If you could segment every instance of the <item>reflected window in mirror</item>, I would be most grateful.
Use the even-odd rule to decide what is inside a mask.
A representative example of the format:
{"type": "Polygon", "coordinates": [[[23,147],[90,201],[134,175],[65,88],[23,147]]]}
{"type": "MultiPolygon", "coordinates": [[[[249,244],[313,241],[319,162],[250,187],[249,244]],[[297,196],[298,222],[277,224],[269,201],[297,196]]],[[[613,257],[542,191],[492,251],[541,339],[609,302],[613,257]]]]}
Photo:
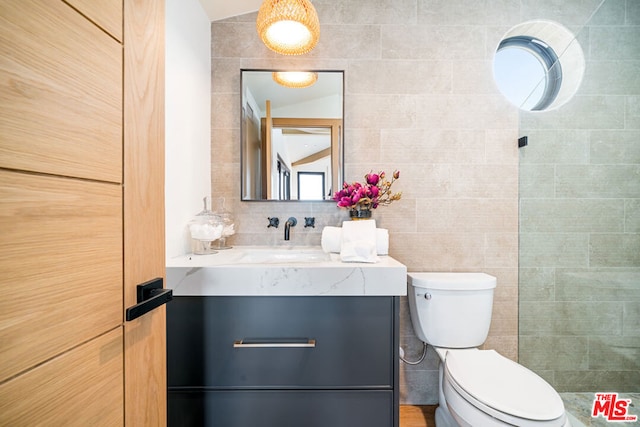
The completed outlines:
{"type": "Polygon", "coordinates": [[[297,176],[298,196],[298,200],[324,200],[326,195],[325,190],[325,172],[298,172],[297,176]]]}
{"type": "Polygon", "coordinates": [[[303,88],[289,88],[276,83],[273,78],[273,70],[241,70],[241,100],[242,104],[241,157],[242,200],[331,200],[331,195],[335,188],[339,188],[343,180],[343,147],[344,73],[340,71],[317,71],[317,80],[313,85],[303,88]],[[323,188],[318,191],[319,185],[314,185],[314,196],[308,195],[306,191],[300,191],[299,176],[319,176],[323,176],[322,182],[323,188]]]}

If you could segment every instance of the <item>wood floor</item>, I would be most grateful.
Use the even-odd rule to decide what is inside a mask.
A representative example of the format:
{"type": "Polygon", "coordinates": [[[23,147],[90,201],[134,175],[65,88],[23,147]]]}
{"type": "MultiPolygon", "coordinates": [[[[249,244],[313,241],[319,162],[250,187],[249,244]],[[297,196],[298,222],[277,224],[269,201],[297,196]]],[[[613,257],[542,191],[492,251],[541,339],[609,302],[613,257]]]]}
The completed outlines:
{"type": "Polygon", "coordinates": [[[423,406],[401,405],[400,408],[400,427],[435,427],[435,410],[437,406],[423,406]]]}

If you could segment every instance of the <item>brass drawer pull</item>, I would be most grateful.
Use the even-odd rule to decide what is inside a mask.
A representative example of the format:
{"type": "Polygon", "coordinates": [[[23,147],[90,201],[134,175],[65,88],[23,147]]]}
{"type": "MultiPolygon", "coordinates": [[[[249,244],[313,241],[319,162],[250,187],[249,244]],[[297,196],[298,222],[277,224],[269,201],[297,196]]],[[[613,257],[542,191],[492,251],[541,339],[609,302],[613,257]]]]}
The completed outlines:
{"type": "Polygon", "coordinates": [[[254,339],[243,339],[234,341],[233,347],[236,348],[315,348],[316,344],[316,339],[305,339],[296,340],[298,339],[277,340],[269,339],[270,340],[254,339]]]}

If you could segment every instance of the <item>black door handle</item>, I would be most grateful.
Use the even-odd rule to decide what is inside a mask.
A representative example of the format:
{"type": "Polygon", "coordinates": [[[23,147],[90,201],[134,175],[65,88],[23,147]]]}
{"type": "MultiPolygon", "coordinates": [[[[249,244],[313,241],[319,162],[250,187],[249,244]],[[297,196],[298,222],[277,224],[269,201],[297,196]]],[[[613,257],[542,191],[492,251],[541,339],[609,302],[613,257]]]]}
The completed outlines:
{"type": "Polygon", "coordinates": [[[172,300],[172,289],[163,289],[163,278],[157,278],[147,282],[137,285],[137,304],[126,309],[126,321],[131,321],[160,306],[172,300]]]}

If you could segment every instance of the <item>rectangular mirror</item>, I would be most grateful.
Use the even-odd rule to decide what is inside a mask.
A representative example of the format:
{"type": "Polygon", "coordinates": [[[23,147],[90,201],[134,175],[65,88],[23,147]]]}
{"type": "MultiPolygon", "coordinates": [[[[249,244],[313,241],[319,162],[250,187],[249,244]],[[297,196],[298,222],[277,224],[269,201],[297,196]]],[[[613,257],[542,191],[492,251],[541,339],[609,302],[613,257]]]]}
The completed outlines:
{"type": "Polygon", "coordinates": [[[332,194],[341,186],[343,178],[343,114],[344,96],[343,71],[316,71],[308,72],[318,79],[308,87],[287,87],[275,81],[277,70],[241,70],[241,200],[331,200],[332,194]]]}

